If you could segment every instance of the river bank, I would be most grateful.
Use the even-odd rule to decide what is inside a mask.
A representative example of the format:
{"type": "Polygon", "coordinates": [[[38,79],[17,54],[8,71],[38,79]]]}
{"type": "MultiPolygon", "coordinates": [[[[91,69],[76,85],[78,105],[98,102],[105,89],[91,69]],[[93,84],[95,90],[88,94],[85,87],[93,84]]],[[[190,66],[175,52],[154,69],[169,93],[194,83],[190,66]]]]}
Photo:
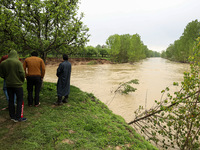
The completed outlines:
{"type": "MultiPolygon", "coordinates": [[[[92,64],[90,65],[95,64],[112,64],[112,62],[105,59],[102,59],[98,58],[100,59],[90,58],[69,58],[69,62],[73,65],[88,65],[92,64]]],[[[46,65],[57,65],[64,60],[61,58],[47,58],[46,63],[46,65]]]]}
{"type": "MultiPolygon", "coordinates": [[[[41,104],[40,107],[28,107],[26,99],[27,97],[26,84],[24,84],[24,96],[25,100],[24,117],[28,118],[27,122],[15,123],[11,121],[7,111],[0,111],[0,147],[5,150],[18,149],[24,150],[28,149],[30,150],[41,149],[58,150],[67,149],[71,150],[75,149],[80,150],[94,150],[92,149],[101,150],[121,150],[125,149],[136,150],[156,150],[156,148],[146,141],[138,134],[137,134],[133,128],[127,125],[123,118],[117,115],[113,114],[111,110],[104,104],[91,94],[82,91],[78,88],[74,86],[71,86],[71,92],[69,98],[69,103],[61,106],[54,106],[53,103],[57,100],[56,91],[56,84],[52,83],[44,82],[40,95],[40,100],[41,104]]],[[[3,80],[0,78],[0,106],[4,108],[7,104],[2,88],[3,80]]]]}

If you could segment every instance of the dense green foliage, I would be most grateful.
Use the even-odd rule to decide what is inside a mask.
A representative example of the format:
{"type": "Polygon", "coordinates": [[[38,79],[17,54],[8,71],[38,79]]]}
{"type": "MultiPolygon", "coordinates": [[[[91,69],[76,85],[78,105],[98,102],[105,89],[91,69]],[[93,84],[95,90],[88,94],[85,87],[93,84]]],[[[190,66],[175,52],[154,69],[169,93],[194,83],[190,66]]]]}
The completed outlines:
{"type": "Polygon", "coordinates": [[[77,17],[77,12],[78,8],[79,0],[68,0],[70,1],[62,0],[12,0],[1,0],[0,5],[0,49],[2,54],[4,50],[6,54],[10,48],[14,48],[20,53],[24,55],[29,54],[33,50],[38,51],[41,57],[45,60],[48,53],[58,53],[63,51],[70,54],[77,50],[79,47],[83,47],[88,40],[89,35],[87,33],[88,29],[81,21],[83,14],[79,17],[77,17]]]}
{"type": "Polygon", "coordinates": [[[191,56],[193,52],[193,48],[195,40],[200,36],[200,22],[197,20],[196,20],[189,23],[188,24],[184,30],[184,31],[181,37],[172,44],[170,44],[168,48],[164,51],[162,52],[161,56],[168,59],[181,62],[188,62],[189,55],[190,56],[191,56]]]}
{"type": "Polygon", "coordinates": [[[134,62],[143,59],[147,57],[153,57],[154,53],[157,56],[159,56],[159,54],[149,50],[146,45],[143,44],[139,35],[137,34],[132,35],[126,34],[122,35],[114,34],[116,35],[112,35],[107,39],[106,43],[108,46],[109,50],[109,54],[111,58],[112,61],[123,63],[126,62],[134,62]]]}
{"type": "MultiPolygon", "coordinates": [[[[128,124],[134,123],[135,127],[139,127],[144,134],[151,140],[160,145],[164,148],[168,149],[173,148],[183,150],[199,150],[200,148],[200,88],[200,36],[194,44],[193,55],[189,57],[188,61],[190,64],[190,71],[184,73],[184,79],[181,83],[180,90],[176,91],[172,94],[169,87],[162,91],[163,95],[161,100],[155,100],[156,106],[149,110],[145,110],[141,113],[142,107],[136,112],[136,119],[128,124]]],[[[173,85],[177,86],[180,84],[175,82],[173,85]]]]}
{"type": "MultiPolygon", "coordinates": [[[[150,143],[144,140],[140,135],[135,132],[133,128],[127,125],[123,118],[112,113],[107,106],[97,99],[91,94],[80,91],[77,87],[71,86],[71,92],[69,96],[69,102],[61,106],[56,106],[52,104],[57,100],[56,91],[56,84],[44,82],[40,95],[40,99],[41,105],[38,107],[27,107],[27,97],[26,84],[24,84],[24,98],[25,102],[24,115],[28,120],[24,122],[15,123],[11,121],[7,111],[0,111],[0,149],[9,150],[14,150],[18,149],[23,150],[42,150],[40,149],[49,150],[87,150],[100,150],[102,149],[107,150],[118,149],[118,148],[126,150],[128,149],[133,150],[157,150],[150,143]]],[[[0,78],[0,104],[1,108],[8,105],[3,92],[2,87],[4,82],[0,78]]]]}

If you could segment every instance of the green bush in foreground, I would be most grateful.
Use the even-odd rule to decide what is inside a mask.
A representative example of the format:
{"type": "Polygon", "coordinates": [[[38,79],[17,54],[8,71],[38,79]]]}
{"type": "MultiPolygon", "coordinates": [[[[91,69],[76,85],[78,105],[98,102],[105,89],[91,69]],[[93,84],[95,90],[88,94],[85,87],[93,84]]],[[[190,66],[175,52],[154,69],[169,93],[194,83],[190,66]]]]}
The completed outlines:
{"type": "MultiPolygon", "coordinates": [[[[41,105],[38,107],[28,107],[26,97],[27,96],[25,84],[24,85],[24,102],[25,100],[24,117],[28,118],[27,122],[15,123],[9,119],[8,110],[0,111],[0,149],[17,150],[15,149],[26,150],[26,149],[33,150],[49,149],[64,150],[76,149],[79,150],[96,150],[103,149],[110,150],[118,148],[122,149],[141,150],[152,150],[157,149],[150,144],[150,143],[146,141],[129,126],[125,122],[123,118],[112,113],[107,107],[107,106],[90,94],[81,91],[77,87],[71,86],[71,92],[69,98],[69,103],[59,106],[54,106],[53,103],[57,100],[56,91],[56,84],[44,82],[40,95],[40,99],[41,105]]],[[[1,108],[7,105],[2,88],[3,80],[0,78],[0,104],[1,108]]]]}

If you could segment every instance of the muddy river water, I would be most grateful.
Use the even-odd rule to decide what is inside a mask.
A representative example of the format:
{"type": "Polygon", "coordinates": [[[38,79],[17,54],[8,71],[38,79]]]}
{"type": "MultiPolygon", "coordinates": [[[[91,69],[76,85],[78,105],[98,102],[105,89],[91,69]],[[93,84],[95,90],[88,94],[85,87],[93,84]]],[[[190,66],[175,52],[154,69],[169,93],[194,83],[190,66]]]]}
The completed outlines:
{"type": "MultiPolygon", "coordinates": [[[[134,111],[141,105],[145,107],[146,109],[151,108],[154,104],[154,100],[161,100],[161,91],[167,87],[170,87],[172,91],[178,90],[179,89],[172,86],[173,82],[179,82],[183,81],[183,72],[188,71],[189,69],[189,65],[170,61],[165,59],[159,58],[149,58],[133,64],[114,64],[92,65],[82,65],[72,66],[71,84],[78,87],[83,91],[87,92],[92,93],[100,100],[108,106],[110,110],[114,113],[120,115],[128,122],[132,121],[134,118],[134,111]],[[133,79],[138,79],[140,84],[131,86],[137,88],[136,92],[126,95],[116,94],[112,93],[118,88],[120,83],[125,82],[132,80],[133,79]]],[[[46,65],[46,74],[44,80],[50,82],[57,82],[56,71],[58,66],[46,65]]]]}

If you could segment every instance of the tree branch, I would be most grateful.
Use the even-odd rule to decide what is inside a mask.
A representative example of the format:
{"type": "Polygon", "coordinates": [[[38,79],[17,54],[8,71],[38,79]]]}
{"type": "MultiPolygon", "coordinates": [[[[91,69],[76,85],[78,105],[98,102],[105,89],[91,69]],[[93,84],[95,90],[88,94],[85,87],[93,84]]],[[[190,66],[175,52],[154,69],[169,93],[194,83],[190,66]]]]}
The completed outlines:
{"type": "MultiPolygon", "coordinates": [[[[160,109],[160,110],[153,112],[145,116],[134,120],[128,123],[128,125],[132,124],[139,121],[154,115],[161,112],[162,111],[164,111],[160,109]]],[[[178,104],[180,102],[175,102],[177,103],[174,103],[166,107],[166,108],[170,108],[173,107],[173,106],[178,104]]],[[[196,92],[195,91],[194,95],[200,92],[200,90],[196,92]]],[[[192,96],[188,96],[182,99],[186,99],[192,96]]]]}

